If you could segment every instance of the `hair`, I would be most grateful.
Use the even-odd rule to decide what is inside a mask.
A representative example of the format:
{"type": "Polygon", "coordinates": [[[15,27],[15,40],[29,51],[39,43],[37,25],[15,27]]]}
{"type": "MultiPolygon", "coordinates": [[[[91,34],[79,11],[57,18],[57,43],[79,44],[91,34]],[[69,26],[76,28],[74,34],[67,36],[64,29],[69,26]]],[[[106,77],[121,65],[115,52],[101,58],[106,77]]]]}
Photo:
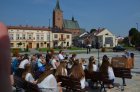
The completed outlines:
{"type": "Polygon", "coordinates": [[[85,74],[83,69],[80,63],[79,64],[79,59],[78,59],[74,61],[74,64],[71,69],[70,77],[77,78],[75,79],[80,79],[80,80],[85,77],[85,74]]]}
{"type": "Polygon", "coordinates": [[[62,53],[62,50],[60,50],[59,53],[62,53]]]}
{"type": "Polygon", "coordinates": [[[95,64],[95,61],[94,56],[92,56],[89,58],[88,71],[91,72],[93,71],[93,64],[95,64]]]}
{"type": "Polygon", "coordinates": [[[51,74],[53,74],[53,71],[49,69],[47,69],[47,66],[45,72],[41,74],[37,81],[37,83],[41,83],[45,78],[51,74]]]}
{"type": "Polygon", "coordinates": [[[23,73],[22,74],[22,79],[26,80],[25,79],[27,73],[31,73],[33,76],[33,73],[31,71],[31,65],[30,64],[26,64],[25,67],[25,69],[23,73]]]}
{"type": "Polygon", "coordinates": [[[56,71],[55,76],[60,75],[67,76],[65,71],[66,67],[66,63],[67,62],[63,61],[59,63],[61,64],[57,67],[56,71]]]}
{"type": "Polygon", "coordinates": [[[108,59],[107,55],[104,55],[102,60],[102,64],[100,68],[100,72],[103,74],[108,74],[108,67],[111,66],[110,62],[109,61],[109,57],[108,59]]]}
{"type": "Polygon", "coordinates": [[[24,54],[23,60],[28,59],[29,60],[28,54],[24,54]]]}

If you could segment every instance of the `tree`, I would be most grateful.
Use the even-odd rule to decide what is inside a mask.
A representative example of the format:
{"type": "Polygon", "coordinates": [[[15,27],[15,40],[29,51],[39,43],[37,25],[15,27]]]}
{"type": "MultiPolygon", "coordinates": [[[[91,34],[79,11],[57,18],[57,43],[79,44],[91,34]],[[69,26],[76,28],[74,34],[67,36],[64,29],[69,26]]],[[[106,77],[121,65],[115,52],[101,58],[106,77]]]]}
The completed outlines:
{"type": "Polygon", "coordinates": [[[135,28],[131,28],[129,31],[129,40],[131,44],[136,46],[139,45],[140,41],[139,43],[140,35],[139,31],[135,28]]]}
{"type": "Polygon", "coordinates": [[[96,32],[97,30],[96,29],[92,29],[91,28],[90,33],[96,32]]]}
{"type": "Polygon", "coordinates": [[[126,37],[123,39],[123,43],[128,46],[129,46],[129,41],[128,37],[126,37]]]}

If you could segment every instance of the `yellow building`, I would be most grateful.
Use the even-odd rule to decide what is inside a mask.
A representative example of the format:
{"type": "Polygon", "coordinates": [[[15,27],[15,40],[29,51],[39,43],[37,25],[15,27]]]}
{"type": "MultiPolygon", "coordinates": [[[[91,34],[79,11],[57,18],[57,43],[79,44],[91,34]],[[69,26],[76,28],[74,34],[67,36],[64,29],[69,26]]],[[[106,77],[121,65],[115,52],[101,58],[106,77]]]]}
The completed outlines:
{"type": "Polygon", "coordinates": [[[11,48],[26,48],[28,45],[28,48],[47,48],[51,47],[51,48],[55,46],[57,41],[57,46],[63,46],[60,43],[64,42],[63,47],[68,46],[68,47],[71,46],[72,41],[71,34],[72,33],[64,32],[54,32],[54,33],[48,28],[44,27],[40,27],[24,26],[8,26],[8,30],[10,39],[11,48]],[[57,36],[59,38],[56,38],[56,34],[57,36]],[[61,38],[60,36],[61,34],[61,38]]]}

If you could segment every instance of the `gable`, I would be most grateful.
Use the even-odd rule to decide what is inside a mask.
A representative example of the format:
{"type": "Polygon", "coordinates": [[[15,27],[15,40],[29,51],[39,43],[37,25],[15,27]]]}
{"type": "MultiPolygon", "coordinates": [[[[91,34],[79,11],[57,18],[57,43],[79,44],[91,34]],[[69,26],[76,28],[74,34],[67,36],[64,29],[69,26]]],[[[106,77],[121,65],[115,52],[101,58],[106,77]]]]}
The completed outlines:
{"type": "Polygon", "coordinates": [[[104,35],[114,35],[107,29],[102,30],[99,34],[98,32],[97,36],[104,35]]]}

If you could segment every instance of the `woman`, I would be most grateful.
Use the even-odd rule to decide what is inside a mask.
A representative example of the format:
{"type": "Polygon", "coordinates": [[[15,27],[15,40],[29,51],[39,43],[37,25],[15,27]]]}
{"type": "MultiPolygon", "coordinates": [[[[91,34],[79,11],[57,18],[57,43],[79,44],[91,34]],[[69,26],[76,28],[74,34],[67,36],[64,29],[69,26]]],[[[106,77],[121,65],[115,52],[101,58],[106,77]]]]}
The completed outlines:
{"type": "Polygon", "coordinates": [[[61,63],[60,61],[60,64],[56,70],[55,76],[56,75],[57,76],[58,75],[67,76],[66,61],[62,61],[61,63]]]}
{"type": "Polygon", "coordinates": [[[22,76],[23,79],[27,81],[32,83],[37,84],[41,91],[42,92],[58,92],[57,82],[55,78],[52,74],[52,71],[48,69],[46,69],[44,73],[40,75],[38,79],[35,81],[31,72],[31,68],[29,64],[28,63],[25,67],[25,71],[22,76]]]}
{"type": "Polygon", "coordinates": [[[22,79],[26,80],[27,81],[32,83],[36,83],[35,78],[34,80],[33,74],[31,69],[31,65],[30,64],[26,64],[25,67],[25,69],[22,75],[22,79]]]}
{"type": "Polygon", "coordinates": [[[73,65],[71,70],[70,77],[78,79],[80,79],[81,87],[83,90],[85,87],[85,74],[83,69],[80,63],[79,64],[79,60],[78,59],[74,61],[74,65],[73,65]]]}
{"type": "Polygon", "coordinates": [[[89,58],[88,71],[90,72],[94,72],[92,71],[96,72],[98,69],[97,65],[96,65],[94,56],[92,56],[89,58]]]}
{"type": "Polygon", "coordinates": [[[109,61],[109,57],[108,59],[107,55],[104,55],[102,60],[102,64],[100,68],[100,70],[101,74],[106,75],[108,75],[109,79],[110,80],[111,80],[113,85],[115,77],[115,76],[111,65],[109,61]]]}

